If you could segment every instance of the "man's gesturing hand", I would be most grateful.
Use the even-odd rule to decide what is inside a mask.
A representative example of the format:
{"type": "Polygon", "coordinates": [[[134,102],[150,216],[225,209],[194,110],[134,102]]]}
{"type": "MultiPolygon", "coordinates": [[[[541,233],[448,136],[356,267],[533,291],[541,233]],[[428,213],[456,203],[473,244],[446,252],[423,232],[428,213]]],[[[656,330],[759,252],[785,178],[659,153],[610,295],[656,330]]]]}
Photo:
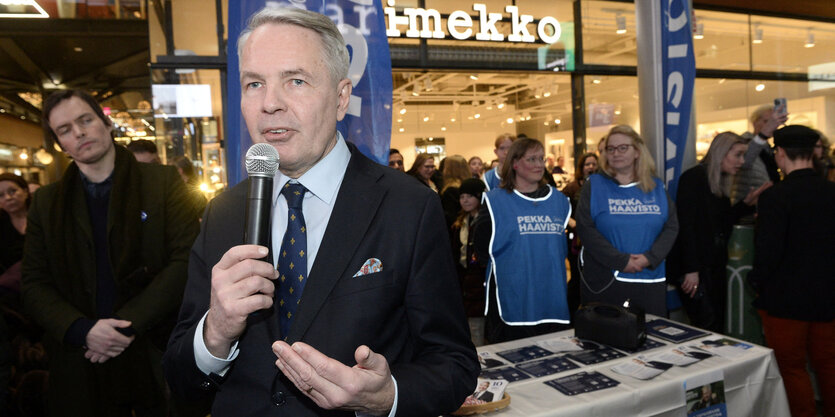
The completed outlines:
{"type": "Polygon", "coordinates": [[[394,404],[395,389],[388,363],[384,357],[364,345],[357,348],[354,355],[358,365],[349,367],[336,360],[328,357],[307,344],[300,342],[294,343],[292,347],[283,341],[277,341],[271,346],[277,357],[276,365],[287,378],[319,406],[325,409],[339,409],[357,411],[378,415],[387,415],[394,404]]]}
{"type": "Polygon", "coordinates": [[[258,310],[271,307],[273,302],[274,286],[272,280],[277,279],[278,273],[270,263],[258,260],[267,255],[268,249],[262,246],[252,245],[241,245],[230,248],[212,270],[210,306],[204,325],[203,337],[207,348],[212,355],[223,358],[227,356],[232,344],[245,330],[247,315],[258,310]]]}

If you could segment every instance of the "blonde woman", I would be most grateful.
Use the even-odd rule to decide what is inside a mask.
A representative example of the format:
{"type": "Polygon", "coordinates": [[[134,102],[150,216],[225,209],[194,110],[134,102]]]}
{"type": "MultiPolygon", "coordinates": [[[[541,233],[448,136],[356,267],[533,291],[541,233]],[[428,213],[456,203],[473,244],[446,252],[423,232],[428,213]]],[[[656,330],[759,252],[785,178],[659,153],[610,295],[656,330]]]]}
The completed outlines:
{"type": "Polygon", "coordinates": [[[590,176],[582,189],[576,213],[577,231],[584,244],[580,257],[582,272],[581,298],[583,303],[600,302],[621,305],[629,299],[631,306],[637,306],[652,314],[666,316],[666,282],[665,258],[675,242],[678,226],[675,208],[664,189],[662,181],[654,175],[654,162],[642,138],[630,126],[620,125],[612,128],[606,135],[600,162],[600,172],[590,176]]]}

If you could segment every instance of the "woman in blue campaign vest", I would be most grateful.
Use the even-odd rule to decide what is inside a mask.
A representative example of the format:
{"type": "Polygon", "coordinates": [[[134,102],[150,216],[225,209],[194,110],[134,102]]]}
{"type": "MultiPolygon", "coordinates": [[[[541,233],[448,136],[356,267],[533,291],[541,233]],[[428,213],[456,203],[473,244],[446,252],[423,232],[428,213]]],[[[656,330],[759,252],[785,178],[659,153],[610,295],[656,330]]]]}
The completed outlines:
{"type": "Polygon", "coordinates": [[[641,137],[630,126],[620,125],[612,128],[606,136],[603,155],[600,160],[600,172],[590,176],[582,190],[575,215],[578,233],[585,246],[580,256],[582,271],[581,299],[583,304],[596,301],[619,305],[630,299],[630,305],[641,307],[648,313],[666,317],[666,289],[665,258],[675,242],[678,224],[673,203],[669,198],[660,179],[654,177],[654,162],[641,137]]]}
{"type": "Polygon", "coordinates": [[[566,299],[566,273],[565,262],[567,250],[565,231],[571,212],[571,207],[567,198],[545,182],[543,175],[545,167],[543,145],[536,140],[527,138],[516,140],[510,148],[502,171],[500,187],[485,194],[485,203],[477,220],[475,242],[477,252],[482,259],[485,252],[489,260],[487,283],[488,298],[485,312],[487,316],[486,336],[490,343],[494,343],[563,330],[569,324],[569,312],[566,299]]]}

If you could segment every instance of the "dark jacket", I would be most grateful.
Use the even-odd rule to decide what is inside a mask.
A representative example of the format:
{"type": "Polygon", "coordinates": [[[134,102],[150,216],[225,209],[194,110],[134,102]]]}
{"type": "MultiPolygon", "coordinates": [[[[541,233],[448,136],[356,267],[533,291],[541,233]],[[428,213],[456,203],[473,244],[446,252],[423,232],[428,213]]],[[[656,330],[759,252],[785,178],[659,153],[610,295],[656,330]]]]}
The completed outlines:
{"type": "Polygon", "coordinates": [[[835,184],[825,180],[811,169],[803,169],[790,172],[783,181],[763,192],[758,201],[758,215],[755,233],[755,251],[753,268],[747,277],[759,295],[754,303],[755,307],[765,310],[771,316],[796,320],[825,322],[835,319],[835,219],[832,212],[835,207],[835,184]]]}
{"type": "Polygon", "coordinates": [[[173,167],[137,163],[127,151],[118,146],[107,218],[108,249],[115,287],[114,317],[130,321],[137,337],[122,354],[102,364],[92,364],[84,357],[84,348],[64,344],[65,335],[73,323],[80,319],[96,320],[96,262],[93,236],[84,190],[78,168],[74,163],[69,166],[61,180],[40,189],[30,206],[24,253],[22,291],[25,310],[45,331],[45,341],[50,361],[50,382],[49,403],[51,415],[105,415],[106,403],[119,402],[145,407],[154,407],[160,405],[163,385],[159,373],[159,362],[164,344],[181,301],[186,278],[189,249],[198,231],[198,222],[187,199],[183,182],[173,167]],[[124,224],[137,219],[135,232],[127,234],[124,224]],[[57,217],[65,227],[55,227],[57,217]]]}

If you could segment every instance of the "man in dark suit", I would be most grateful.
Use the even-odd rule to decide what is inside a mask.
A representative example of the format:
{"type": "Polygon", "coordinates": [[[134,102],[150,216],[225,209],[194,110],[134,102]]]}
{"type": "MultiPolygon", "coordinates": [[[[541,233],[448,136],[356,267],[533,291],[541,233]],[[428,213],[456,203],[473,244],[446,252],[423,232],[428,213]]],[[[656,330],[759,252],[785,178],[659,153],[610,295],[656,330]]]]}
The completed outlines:
{"type": "Polygon", "coordinates": [[[186,293],[179,320],[163,361],[173,391],[196,397],[214,394],[213,416],[293,416],[370,414],[430,416],[454,411],[474,389],[479,368],[474,347],[470,341],[438,196],[405,175],[370,161],[338,134],[335,124],[346,115],[352,86],[347,76],[348,54],[341,34],[327,17],[300,9],[266,8],[254,15],[238,42],[242,91],[241,109],[253,141],[272,145],[280,153],[280,171],[276,176],[272,220],[272,255],[267,259],[278,264],[279,275],[272,263],[263,261],[269,248],[243,244],[246,181],[215,198],[206,210],[201,233],[192,249],[186,293]]]}
{"type": "Polygon", "coordinates": [[[45,330],[44,343],[48,351],[50,369],[48,399],[49,414],[64,416],[157,416],[166,414],[166,393],[160,362],[165,343],[174,324],[185,285],[189,249],[198,233],[198,219],[186,197],[184,186],[174,168],[138,163],[129,151],[115,144],[110,134],[112,124],[93,97],[76,89],[55,92],[44,101],[43,121],[46,132],[73,161],[58,182],[42,187],[35,196],[29,210],[22,273],[22,293],[25,310],[32,320],[45,330]]]}
{"type": "Polygon", "coordinates": [[[831,214],[835,203],[835,183],[828,182],[814,171],[812,157],[814,147],[820,135],[808,127],[797,125],[790,125],[775,131],[776,161],[786,178],[759,196],[753,268],[747,277],[758,293],[754,305],[760,310],[766,342],[774,351],[785,384],[792,416],[814,416],[816,412],[813,387],[807,370],[807,356],[816,373],[821,396],[824,400],[824,415],[835,415],[835,312],[835,279],[832,274],[835,269],[835,217],[831,214]]]}

